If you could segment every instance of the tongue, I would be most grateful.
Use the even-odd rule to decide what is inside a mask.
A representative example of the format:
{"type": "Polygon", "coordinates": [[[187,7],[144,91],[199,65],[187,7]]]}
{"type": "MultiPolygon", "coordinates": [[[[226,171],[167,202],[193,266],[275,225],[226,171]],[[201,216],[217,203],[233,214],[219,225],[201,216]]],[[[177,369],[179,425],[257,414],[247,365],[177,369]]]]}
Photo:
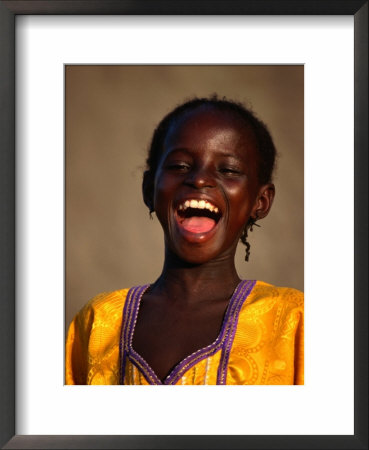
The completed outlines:
{"type": "Polygon", "coordinates": [[[198,217],[194,216],[189,218],[184,219],[181,223],[182,227],[187,231],[194,233],[204,233],[209,231],[215,226],[215,222],[213,219],[206,217],[198,217]]]}

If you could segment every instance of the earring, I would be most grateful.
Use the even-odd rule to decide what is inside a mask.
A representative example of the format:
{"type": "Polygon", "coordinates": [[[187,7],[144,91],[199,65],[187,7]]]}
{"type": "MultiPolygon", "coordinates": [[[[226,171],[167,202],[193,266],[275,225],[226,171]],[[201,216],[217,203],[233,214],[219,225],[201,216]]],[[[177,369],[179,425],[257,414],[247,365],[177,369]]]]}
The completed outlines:
{"type": "Polygon", "coordinates": [[[254,218],[250,217],[246,225],[245,226],[240,239],[242,243],[246,246],[246,250],[245,261],[247,262],[249,261],[251,244],[247,241],[248,235],[248,230],[253,231],[253,226],[255,226],[259,227],[261,226],[255,222],[258,220],[258,217],[254,218]]]}
{"type": "Polygon", "coordinates": [[[151,207],[150,206],[149,214],[150,220],[153,220],[153,216],[151,215],[156,211],[151,207]]]}

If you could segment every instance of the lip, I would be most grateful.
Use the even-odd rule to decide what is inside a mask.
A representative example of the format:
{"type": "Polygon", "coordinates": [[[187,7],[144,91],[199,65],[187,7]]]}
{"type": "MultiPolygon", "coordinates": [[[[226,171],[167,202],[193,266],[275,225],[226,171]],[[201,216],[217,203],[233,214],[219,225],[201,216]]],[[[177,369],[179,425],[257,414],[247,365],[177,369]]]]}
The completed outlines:
{"type": "Polygon", "coordinates": [[[178,233],[186,240],[192,243],[202,243],[206,242],[212,238],[215,234],[216,233],[219,226],[222,221],[222,216],[220,219],[215,225],[212,229],[207,232],[203,233],[197,233],[191,232],[187,230],[180,226],[178,216],[176,211],[175,214],[175,226],[177,230],[178,233]]]}

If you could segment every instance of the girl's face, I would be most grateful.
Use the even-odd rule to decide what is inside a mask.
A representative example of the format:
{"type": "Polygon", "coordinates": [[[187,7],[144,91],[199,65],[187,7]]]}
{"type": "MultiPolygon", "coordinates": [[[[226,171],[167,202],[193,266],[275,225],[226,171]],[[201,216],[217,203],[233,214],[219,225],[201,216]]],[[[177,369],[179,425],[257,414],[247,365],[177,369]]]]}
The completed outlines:
{"type": "Polygon", "coordinates": [[[260,186],[257,178],[258,168],[258,154],[252,130],[246,129],[240,118],[232,114],[219,111],[208,107],[197,109],[187,114],[171,127],[165,140],[164,146],[155,177],[153,195],[151,201],[165,234],[166,248],[187,262],[198,264],[234,256],[237,244],[243,229],[250,217],[264,217],[270,208],[274,193],[274,185],[260,186]]]}

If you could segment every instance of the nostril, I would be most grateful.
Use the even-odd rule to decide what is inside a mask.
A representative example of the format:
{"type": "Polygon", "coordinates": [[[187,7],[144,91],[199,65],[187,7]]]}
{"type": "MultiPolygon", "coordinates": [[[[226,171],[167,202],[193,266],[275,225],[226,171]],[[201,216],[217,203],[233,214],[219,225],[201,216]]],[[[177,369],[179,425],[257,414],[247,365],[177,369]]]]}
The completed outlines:
{"type": "Polygon", "coordinates": [[[188,184],[197,188],[211,187],[215,186],[215,182],[212,177],[203,173],[195,173],[197,174],[192,173],[187,179],[186,181],[188,184]]]}

